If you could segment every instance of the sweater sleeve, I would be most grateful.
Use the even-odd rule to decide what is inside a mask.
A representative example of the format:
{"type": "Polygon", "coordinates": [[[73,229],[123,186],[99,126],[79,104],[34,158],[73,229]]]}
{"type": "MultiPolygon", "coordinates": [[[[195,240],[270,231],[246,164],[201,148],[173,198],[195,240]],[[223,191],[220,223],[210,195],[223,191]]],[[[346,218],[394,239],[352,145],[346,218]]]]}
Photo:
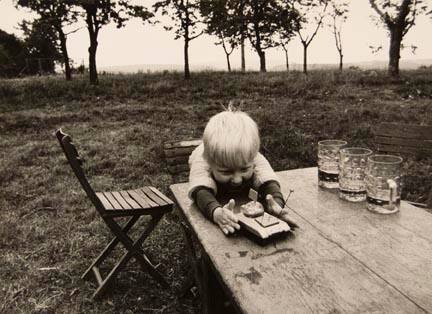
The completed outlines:
{"type": "Polygon", "coordinates": [[[218,207],[221,207],[220,203],[217,201],[214,195],[212,190],[206,187],[200,186],[202,187],[199,187],[195,188],[192,194],[192,198],[194,201],[199,210],[202,212],[205,217],[212,221],[213,221],[213,214],[214,210],[218,207]]]}
{"type": "Polygon", "coordinates": [[[278,183],[279,185],[279,180],[273,169],[267,159],[260,153],[258,153],[254,160],[255,169],[255,173],[254,186],[257,188],[261,186],[263,184],[269,181],[274,181],[278,183]]]}
{"type": "Polygon", "coordinates": [[[205,187],[212,191],[215,196],[217,192],[217,188],[216,184],[211,175],[211,171],[210,166],[206,160],[203,155],[204,149],[203,144],[201,144],[193,151],[189,158],[189,165],[190,169],[189,176],[189,182],[188,195],[190,199],[195,200],[192,196],[197,188],[201,187],[205,187]]]}
{"type": "Polygon", "coordinates": [[[276,181],[267,181],[259,187],[259,196],[262,204],[266,205],[267,203],[265,199],[268,194],[272,195],[272,196],[277,203],[283,208],[285,207],[285,201],[282,192],[281,192],[279,183],[276,181]]]}

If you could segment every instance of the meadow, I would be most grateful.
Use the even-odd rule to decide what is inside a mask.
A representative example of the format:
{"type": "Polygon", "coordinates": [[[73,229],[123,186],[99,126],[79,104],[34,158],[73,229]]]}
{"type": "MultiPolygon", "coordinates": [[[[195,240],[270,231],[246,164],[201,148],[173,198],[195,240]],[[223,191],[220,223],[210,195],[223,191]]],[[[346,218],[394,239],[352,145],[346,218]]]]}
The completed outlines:
{"type": "MultiPolygon", "coordinates": [[[[231,101],[252,116],[259,124],[262,140],[262,151],[276,170],[315,166],[317,141],[330,138],[345,139],[352,145],[374,148],[374,128],[382,121],[432,125],[432,69],[404,72],[399,79],[389,79],[384,72],[374,71],[348,70],[343,72],[315,71],[306,76],[298,72],[248,73],[194,72],[191,80],[185,81],[181,73],[167,73],[120,75],[101,75],[98,87],[89,85],[86,77],[77,77],[70,83],[59,77],[40,77],[0,81],[0,313],[193,313],[197,308],[196,300],[188,296],[179,298],[178,293],[190,269],[177,209],[165,217],[143,246],[153,261],[162,263],[162,272],[171,284],[173,289],[162,289],[132,261],[118,278],[112,290],[99,300],[91,300],[94,284],[80,280],[80,276],[111,236],[85,195],[69,167],[53,133],[59,127],[71,135],[85,161],[88,176],[95,190],[127,189],[147,185],[155,186],[169,195],[168,185],[184,179],[169,175],[163,159],[162,142],[169,140],[199,137],[209,117],[218,112],[231,101]]],[[[405,178],[402,198],[423,203],[432,184],[432,156],[417,155],[406,159],[404,165],[405,178]]]]}

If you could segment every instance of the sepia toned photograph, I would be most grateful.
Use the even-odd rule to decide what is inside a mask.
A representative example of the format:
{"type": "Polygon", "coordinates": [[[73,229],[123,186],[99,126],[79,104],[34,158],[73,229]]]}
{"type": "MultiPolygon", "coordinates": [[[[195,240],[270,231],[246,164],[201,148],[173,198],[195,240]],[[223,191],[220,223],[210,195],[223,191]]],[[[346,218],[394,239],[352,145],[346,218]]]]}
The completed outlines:
{"type": "Polygon", "coordinates": [[[282,314],[301,313],[432,313],[432,0],[0,0],[0,314],[31,313],[221,313],[282,314]]]}

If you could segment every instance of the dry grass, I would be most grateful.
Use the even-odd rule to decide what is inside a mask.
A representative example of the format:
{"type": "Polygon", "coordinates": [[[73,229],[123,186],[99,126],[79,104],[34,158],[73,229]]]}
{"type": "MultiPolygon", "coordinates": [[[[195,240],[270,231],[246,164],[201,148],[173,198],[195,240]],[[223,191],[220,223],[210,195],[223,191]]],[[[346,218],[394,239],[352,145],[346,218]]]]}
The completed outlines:
{"type": "MultiPolygon", "coordinates": [[[[247,73],[200,73],[187,83],[180,74],[128,75],[102,76],[99,87],[89,86],[84,77],[68,83],[58,78],[40,78],[0,81],[0,222],[0,313],[55,313],[155,312],[166,313],[193,312],[196,307],[193,300],[177,298],[176,291],[184,281],[189,266],[176,211],[167,215],[143,247],[154,260],[164,264],[163,271],[173,286],[172,290],[162,290],[131,261],[126,272],[121,273],[112,292],[99,301],[90,301],[94,286],[80,280],[80,275],[111,236],[90,205],[72,173],[52,133],[56,128],[61,127],[73,136],[80,152],[87,161],[88,173],[95,190],[125,189],[145,185],[155,185],[168,194],[168,186],[174,182],[162,160],[161,143],[166,140],[200,136],[207,119],[232,99],[256,119],[261,128],[263,151],[277,170],[316,165],[316,141],[326,138],[344,138],[354,145],[373,146],[374,126],[381,121],[393,121],[432,125],[432,72],[408,72],[399,80],[390,80],[381,72],[343,72],[313,72],[308,78],[296,73],[247,73]]],[[[416,156],[405,163],[407,176],[403,198],[422,202],[431,186],[432,158],[426,156],[416,156]]]]}

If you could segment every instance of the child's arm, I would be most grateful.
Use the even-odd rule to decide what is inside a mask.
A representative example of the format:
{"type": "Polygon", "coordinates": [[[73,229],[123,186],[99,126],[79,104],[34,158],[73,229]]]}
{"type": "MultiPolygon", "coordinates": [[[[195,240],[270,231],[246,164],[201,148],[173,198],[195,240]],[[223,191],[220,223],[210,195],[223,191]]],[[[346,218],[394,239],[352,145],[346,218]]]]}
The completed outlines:
{"type": "Polygon", "coordinates": [[[279,183],[277,181],[271,180],[272,181],[267,181],[263,184],[260,186],[258,191],[260,196],[261,202],[261,203],[265,204],[265,202],[263,202],[267,195],[271,195],[276,202],[281,208],[285,208],[285,201],[282,193],[281,192],[279,183]]]}
{"type": "Polygon", "coordinates": [[[235,231],[240,229],[240,225],[238,223],[238,219],[233,211],[235,204],[234,200],[230,200],[229,203],[222,207],[215,197],[213,193],[210,189],[203,187],[198,187],[193,194],[193,199],[200,210],[208,219],[214,221],[225,234],[234,233],[235,231]]]}
{"type": "Polygon", "coordinates": [[[268,212],[278,217],[288,223],[289,226],[294,229],[299,227],[288,215],[289,213],[286,207],[280,206],[272,196],[271,194],[267,194],[266,198],[267,208],[268,212]]]}

